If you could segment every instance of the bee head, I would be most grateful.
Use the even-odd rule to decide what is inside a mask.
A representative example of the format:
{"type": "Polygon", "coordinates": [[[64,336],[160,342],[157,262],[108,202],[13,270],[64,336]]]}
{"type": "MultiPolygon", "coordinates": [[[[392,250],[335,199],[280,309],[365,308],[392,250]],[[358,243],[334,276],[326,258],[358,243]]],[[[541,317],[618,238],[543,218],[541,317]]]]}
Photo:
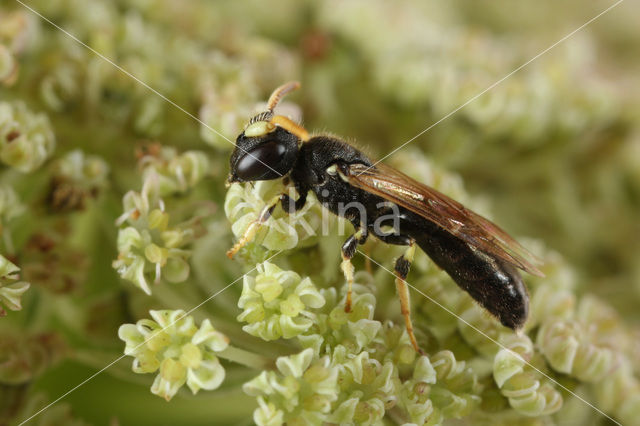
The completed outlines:
{"type": "Polygon", "coordinates": [[[230,169],[229,182],[243,182],[276,179],[285,175],[292,169],[298,154],[298,144],[309,139],[308,134],[305,129],[284,116],[274,115],[273,111],[281,98],[287,93],[299,87],[299,82],[290,82],[276,89],[269,99],[267,110],[253,117],[246,128],[237,138],[234,150],[230,159],[230,169]]]}

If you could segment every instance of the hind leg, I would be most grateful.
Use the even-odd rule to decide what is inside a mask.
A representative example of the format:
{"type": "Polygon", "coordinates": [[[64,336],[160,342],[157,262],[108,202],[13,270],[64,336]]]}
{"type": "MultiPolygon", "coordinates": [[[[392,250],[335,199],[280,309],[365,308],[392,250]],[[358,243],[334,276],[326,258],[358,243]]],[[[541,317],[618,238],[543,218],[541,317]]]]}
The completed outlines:
{"type": "Polygon", "coordinates": [[[410,313],[410,301],[408,287],[405,280],[407,276],[415,254],[415,241],[409,236],[401,234],[388,234],[386,235],[375,235],[381,240],[386,243],[390,244],[408,246],[405,252],[396,260],[394,269],[396,288],[399,298],[401,307],[401,311],[405,322],[406,329],[412,345],[418,353],[423,354],[417,343],[414,333],[410,313]]]}
{"type": "Polygon", "coordinates": [[[418,353],[423,354],[417,343],[414,333],[410,313],[410,302],[408,286],[405,281],[415,254],[415,242],[412,240],[405,253],[396,260],[394,269],[396,277],[395,283],[398,295],[400,300],[401,310],[405,323],[406,329],[413,347],[418,353]]]}

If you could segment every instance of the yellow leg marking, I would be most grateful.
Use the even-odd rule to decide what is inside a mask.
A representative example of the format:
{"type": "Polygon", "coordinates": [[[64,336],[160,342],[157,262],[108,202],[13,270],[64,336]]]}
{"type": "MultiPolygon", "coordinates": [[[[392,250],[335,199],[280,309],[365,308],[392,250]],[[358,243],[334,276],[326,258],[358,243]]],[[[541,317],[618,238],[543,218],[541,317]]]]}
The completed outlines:
{"type": "Polygon", "coordinates": [[[415,243],[412,243],[407,249],[403,255],[404,258],[410,263],[412,263],[414,259],[416,249],[415,247],[415,243]]]}
{"type": "MultiPolygon", "coordinates": [[[[352,300],[352,289],[354,281],[354,277],[355,269],[351,261],[351,257],[346,256],[343,251],[342,256],[343,260],[341,264],[341,268],[342,270],[348,285],[345,306],[345,312],[351,312],[352,300]]],[[[367,230],[362,229],[358,229],[353,236],[356,241],[356,248],[366,231],[367,230]]],[[[352,252],[351,256],[354,254],[352,252]]]]}
{"type": "Polygon", "coordinates": [[[346,258],[343,254],[343,260],[341,264],[341,268],[345,277],[347,281],[348,286],[345,307],[345,312],[349,313],[351,311],[352,299],[352,288],[354,280],[354,275],[355,269],[349,258],[346,258]]]}
{"type": "Polygon", "coordinates": [[[225,253],[231,260],[239,250],[254,239],[257,233],[261,228],[263,223],[257,220],[250,223],[246,230],[239,240],[233,245],[234,246],[225,253]]]}
{"type": "Polygon", "coordinates": [[[263,209],[258,219],[251,222],[239,240],[235,243],[233,247],[226,252],[227,258],[228,256],[231,260],[240,249],[253,240],[263,224],[267,221],[271,214],[271,210],[275,207],[281,196],[277,196],[272,199],[263,209]]]}
{"type": "Polygon", "coordinates": [[[400,299],[401,309],[402,314],[405,322],[406,329],[410,339],[412,345],[417,352],[421,354],[424,354],[422,350],[418,346],[414,333],[410,313],[410,302],[408,288],[404,280],[396,274],[396,288],[400,299]]]}
{"type": "MultiPolygon", "coordinates": [[[[411,319],[409,291],[405,281],[405,277],[401,276],[399,271],[395,271],[396,278],[395,282],[398,295],[400,300],[401,310],[405,323],[406,329],[412,345],[417,352],[421,354],[425,354],[418,346],[414,333],[411,319]]],[[[413,260],[415,252],[415,246],[413,243],[403,255],[404,260],[410,264],[413,260]]]]}
{"type": "Polygon", "coordinates": [[[373,271],[372,266],[370,255],[371,255],[371,247],[369,243],[368,245],[364,247],[365,252],[366,256],[365,261],[365,268],[367,272],[371,275],[373,275],[373,271]]]}

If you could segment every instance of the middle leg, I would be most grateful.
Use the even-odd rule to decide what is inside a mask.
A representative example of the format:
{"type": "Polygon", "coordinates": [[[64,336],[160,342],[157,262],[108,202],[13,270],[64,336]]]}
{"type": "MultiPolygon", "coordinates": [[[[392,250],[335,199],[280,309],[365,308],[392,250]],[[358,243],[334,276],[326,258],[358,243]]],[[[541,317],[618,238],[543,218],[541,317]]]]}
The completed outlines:
{"type": "Polygon", "coordinates": [[[352,303],[352,288],[354,280],[354,267],[351,261],[355,253],[358,244],[364,244],[368,236],[366,227],[361,227],[350,237],[345,242],[342,247],[342,259],[341,268],[348,284],[345,306],[345,312],[350,312],[352,303]]]}

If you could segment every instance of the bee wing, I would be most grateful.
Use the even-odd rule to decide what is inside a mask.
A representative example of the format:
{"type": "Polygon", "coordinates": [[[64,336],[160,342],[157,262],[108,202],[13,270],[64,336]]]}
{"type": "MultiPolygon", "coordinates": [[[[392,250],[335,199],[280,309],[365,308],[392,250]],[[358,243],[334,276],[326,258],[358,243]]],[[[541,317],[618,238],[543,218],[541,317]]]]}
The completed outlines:
{"type": "Polygon", "coordinates": [[[436,190],[409,177],[394,168],[379,163],[372,167],[361,164],[352,164],[343,169],[350,184],[401,206],[436,224],[473,247],[494,257],[534,275],[545,276],[536,266],[540,261],[497,225],[436,190]]]}

